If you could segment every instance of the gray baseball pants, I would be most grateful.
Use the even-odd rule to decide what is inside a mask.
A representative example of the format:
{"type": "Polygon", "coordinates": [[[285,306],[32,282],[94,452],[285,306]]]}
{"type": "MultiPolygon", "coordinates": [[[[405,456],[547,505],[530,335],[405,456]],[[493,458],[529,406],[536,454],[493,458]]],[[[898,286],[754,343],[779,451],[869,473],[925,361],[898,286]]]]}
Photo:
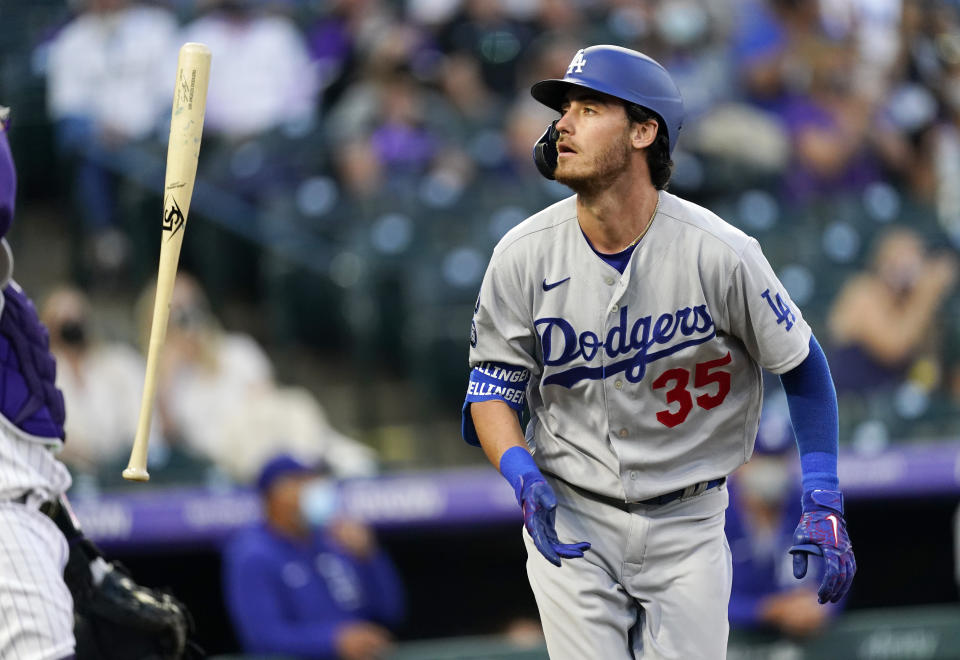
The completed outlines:
{"type": "Polygon", "coordinates": [[[583,495],[564,482],[546,476],[558,498],[556,526],[560,542],[588,541],[593,544],[582,559],[565,559],[559,569],[541,556],[526,531],[523,535],[528,554],[527,573],[540,613],[551,660],[636,659],[718,660],[725,658],[729,627],[727,614],[732,578],[731,554],[724,532],[725,511],[729,499],[725,484],[698,495],[661,505],[631,504],[624,509],[583,495]]]}

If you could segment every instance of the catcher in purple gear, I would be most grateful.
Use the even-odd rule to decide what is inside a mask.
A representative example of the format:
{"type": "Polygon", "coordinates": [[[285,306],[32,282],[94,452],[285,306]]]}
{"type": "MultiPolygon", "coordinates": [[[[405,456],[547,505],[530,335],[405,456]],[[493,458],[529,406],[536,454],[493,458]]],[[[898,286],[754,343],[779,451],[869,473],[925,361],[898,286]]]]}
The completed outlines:
{"type": "Polygon", "coordinates": [[[187,640],[193,624],[185,607],[170,595],[137,585],[119,566],[105,560],[96,546],[84,537],[64,495],[71,483],[69,471],[55,456],[64,443],[64,398],[55,385],[56,365],[50,352],[48,331],[39,320],[34,305],[12,277],[14,260],[5,236],[13,220],[17,176],[8,140],[9,110],[0,106],[0,341],[0,657],[45,660],[116,660],[132,658],[178,659],[195,654],[196,647],[187,640]]]}
{"type": "MultiPolygon", "coordinates": [[[[72,482],[66,467],[53,455],[63,443],[64,402],[54,383],[55,363],[48,349],[48,334],[38,319],[32,303],[12,278],[13,266],[12,253],[6,239],[2,237],[0,255],[0,373],[0,502],[0,647],[5,657],[55,659],[74,656],[73,601],[62,575],[69,556],[68,542],[55,524],[40,508],[62,495],[72,482]]],[[[1,108],[3,126],[0,130],[0,236],[5,236],[13,221],[16,176],[6,132],[9,121],[9,110],[1,108]]]]}
{"type": "Polygon", "coordinates": [[[727,476],[751,457],[763,398],[762,368],[780,375],[787,396],[801,460],[804,511],[794,536],[794,574],[805,574],[808,554],[823,554],[826,574],[819,590],[819,602],[836,601],[847,592],[855,571],[837,475],[838,403],[824,353],[763,254],[758,242],[703,208],[666,192],[684,113],[682,97],[666,69],[647,56],[618,46],[597,45],[576,52],[563,78],[538,82],[530,90],[535,99],[560,113],[533,148],[537,170],[577,193],[514,226],[494,249],[476,304],[470,339],[471,375],[463,411],[463,438],[479,446],[514,488],[523,511],[528,574],[552,658],[722,658],[726,653],[732,566],[724,529],[727,476]],[[524,430],[518,420],[526,406],[532,419],[524,430]]]}

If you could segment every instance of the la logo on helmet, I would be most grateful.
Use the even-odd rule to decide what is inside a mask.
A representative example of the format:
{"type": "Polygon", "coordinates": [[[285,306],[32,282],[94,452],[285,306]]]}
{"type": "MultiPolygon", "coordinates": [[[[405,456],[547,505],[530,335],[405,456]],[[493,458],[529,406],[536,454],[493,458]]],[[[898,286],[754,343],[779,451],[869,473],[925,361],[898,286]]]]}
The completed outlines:
{"type": "Polygon", "coordinates": [[[583,57],[584,49],[580,49],[575,55],[566,72],[567,74],[574,73],[582,73],[583,68],[587,62],[585,58],[583,57]]]}

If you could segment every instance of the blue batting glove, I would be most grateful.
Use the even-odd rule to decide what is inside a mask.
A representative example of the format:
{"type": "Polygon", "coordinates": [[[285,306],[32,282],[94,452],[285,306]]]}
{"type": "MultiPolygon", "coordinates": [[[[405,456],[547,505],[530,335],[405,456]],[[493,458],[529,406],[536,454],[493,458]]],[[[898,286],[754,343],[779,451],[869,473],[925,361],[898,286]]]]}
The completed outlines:
{"type": "Polygon", "coordinates": [[[803,493],[803,514],[793,536],[794,545],[788,551],[793,554],[793,574],[798,580],[806,575],[808,564],[808,554],[818,554],[823,557],[825,565],[824,575],[818,593],[819,603],[836,602],[846,595],[851,585],[856,569],[856,562],[843,516],[843,497],[839,491],[814,490],[803,493]]]}
{"type": "Polygon", "coordinates": [[[538,469],[531,455],[525,448],[517,446],[509,449],[501,456],[499,468],[502,474],[514,488],[515,494],[523,512],[524,524],[535,545],[544,557],[557,566],[561,566],[561,558],[579,558],[592,546],[587,542],[567,544],[560,543],[555,528],[555,519],[557,503],[555,494],[538,469]]]}
{"type": "Polygon", "coordinates": [[[580,558],[592,545],[587,542],[564,544],[559,541],[555,528],[555,518],[557,503],[556,497],[551,488],[542,477],[524,481],[520,496],[525,526],[537,548],[546,559],[557,566],[561,566],[561,558],[580,558]]]}

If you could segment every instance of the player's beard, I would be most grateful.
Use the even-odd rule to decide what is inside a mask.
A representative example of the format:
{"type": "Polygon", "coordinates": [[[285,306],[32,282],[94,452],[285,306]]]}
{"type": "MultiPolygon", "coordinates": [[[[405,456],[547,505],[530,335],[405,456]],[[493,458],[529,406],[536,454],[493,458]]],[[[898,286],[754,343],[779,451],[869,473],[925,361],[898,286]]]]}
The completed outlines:
{"type": "MultiPolygon", "coordinates": [[[[555,179],[560,183],[565,185],[578,194],[584,196],[593,196],[608,188],[622,173],[627,168],[631,150],[629,139],[629,131],[624,131],[624,139],[612,141],[605,150],[599,153],[588,163],[573,163],[560,165],[555,172],[555,179]]],[[[577,160],[584,160],[582,154],[578,154],[577,160]]]]}

